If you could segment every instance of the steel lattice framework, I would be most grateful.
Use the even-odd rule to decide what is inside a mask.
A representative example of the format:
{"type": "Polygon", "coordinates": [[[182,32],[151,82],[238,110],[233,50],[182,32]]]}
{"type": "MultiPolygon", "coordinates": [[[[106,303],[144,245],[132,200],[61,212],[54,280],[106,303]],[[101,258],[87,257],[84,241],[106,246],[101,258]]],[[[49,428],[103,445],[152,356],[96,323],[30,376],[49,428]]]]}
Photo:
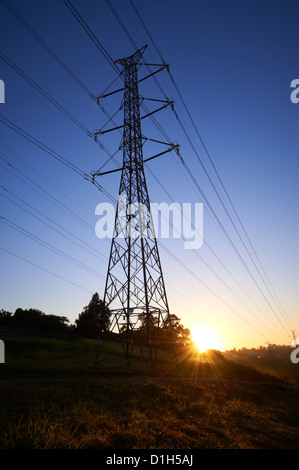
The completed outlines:
{"type": "MultiPolygon", "coordinates": [[[[117,330],[122,341],[125,356],[128,365],[134,345],[138,345],[146,362],[152,367],[155,363],[156,353],[156,347],[153,332],[165,325],[170,323],[169,309],[158,248],[157,240],[154,233],[148,192],[144,170],[143,149],[143,139],[141,131],[140,105],[141,99],[138,89],[138,73],[139,63],[146,46],[129,57],[115,61],[123,67],[122,74],[124,81],[124,95],[123,108],[124,112],[122,148],[123,152],[123,161],[114,230],[109,260],[104,297],[104,301],[112,314],[111,331],[117,330]],[[137,340],[138,336],[134,332],[139,329],[142,324],[146,340],[141,343],[137,340]]],[[[101,349],[98,345],[96,361],[101,349]]],[[[173,150],[172,146],[167,151],[173,150]]]]}

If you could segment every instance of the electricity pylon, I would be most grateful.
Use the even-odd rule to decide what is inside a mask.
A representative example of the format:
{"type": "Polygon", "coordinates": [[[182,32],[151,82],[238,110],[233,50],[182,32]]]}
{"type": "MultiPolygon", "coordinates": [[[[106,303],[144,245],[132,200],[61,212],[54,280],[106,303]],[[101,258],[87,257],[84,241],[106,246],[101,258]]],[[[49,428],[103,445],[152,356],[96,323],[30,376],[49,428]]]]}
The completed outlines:
{"type": "MultiPolygon", "coordinates": [[[[122,66],[121,76],[124,82],[124,94],[123,107],[124,117],[123,126],[95,133],[95,138],[101,134],[123,127],[123,136],[122,140],[123,160],[120,183],[114,230],[111,246],[104,296],[105,305],[109,308],[112,315],[110,331],[117,330],[121,340],[126,361],[129,366],[132,351],[137,344],[148,366],[154,368],[157,352],[154,332],[158,331],[160,327],[171,324],[171,319],[157,243],[153,226],[148,192],[144,170],[144,162],[177,148],[172,143],[167,150],[145,160],[143,158],[143,138],[141,130],[141,120],[173,103],[167,100],[162,107],[142,117],[140,115],[141,98],[138,89],[138,70],[141,66],[140,60],[147,45],[144,47],[129,57],[118,60],[114,63],[122,66]],[[140,331],[144,332],[141,341],[140,331]],[[138,329],[140,334],[135,334],[138,329]]],[[[104,342],[99,340],[96,355],[96,363],[104,342]]],[[[94,172],[93,177],[113,172],[119,170],[113,170],[104,173],[94,172]]],[[[158,71],[166,67],[165,63],[158,71]]],[[[142,79],[148,78],[151,74],[142,79]]]]}

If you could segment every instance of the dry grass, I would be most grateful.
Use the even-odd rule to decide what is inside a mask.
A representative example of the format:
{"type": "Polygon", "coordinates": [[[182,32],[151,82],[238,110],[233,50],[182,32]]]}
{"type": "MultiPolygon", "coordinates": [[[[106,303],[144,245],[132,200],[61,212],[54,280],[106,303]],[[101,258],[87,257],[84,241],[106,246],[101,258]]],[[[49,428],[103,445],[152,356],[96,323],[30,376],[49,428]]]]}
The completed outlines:
{"type": "Polygon", "coordinates": [[[160,364],[157,370],[146,378],[147,372],[138,360],[131,368],[125,369],[117,348],[111,345],[103,357],[103,364],[93,365],[94,343],[87,341],[72,343],[41,341],[30,348],[21,340],[11,340],[7,345],[7,363],[2,367],[0,448],[13,449],[94,449],[188,449],[203,448],[207,449],[232,448],[299,448],[299,390],[291,385],[280,383],[271,377],[257,374],[251,369],[237,367],[226,361],[217,365],[193,365],[188,361],[169,371],[166,364],[160,364]],[[184,370],[188,373],[187,378],[181,378],[184,370]]]}

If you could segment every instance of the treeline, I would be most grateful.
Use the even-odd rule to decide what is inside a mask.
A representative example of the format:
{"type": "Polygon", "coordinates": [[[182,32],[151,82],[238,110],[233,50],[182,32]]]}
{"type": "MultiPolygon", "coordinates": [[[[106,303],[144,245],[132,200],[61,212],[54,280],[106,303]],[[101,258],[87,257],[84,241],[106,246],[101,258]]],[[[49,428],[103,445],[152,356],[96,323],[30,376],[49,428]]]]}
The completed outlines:
{"type": "MultiPolygon", "coordinates": [[[[81,336],[87,338],[97,338],[102,335],[106,337],[111,324],[111,313],[104,303],[99,297],[95,292],[88,306],[85,307],[75,323],[76,327],[76,332],[81,336]]],[[[157,325],[157,318],[150,317],[151,336],[152,346],[155,348],[166,348],[175,342],[177,346],[185,347],[191,343],[191,334],[189,329],[184,327],[180,322],[179,318],[174,315],[170,315],[168,321],[164,323],[163,327],[157,325]]],[[[138,324],[138,328],[133,332],[131,328],[127,332],[126,321],[120,329],[119,334],[113,333],[109,333],[108,338],[119,339],[129,337],[129,341],[136,342],[140,345],[148,347],[148,343],[149,339],[147,334],[148,326],[148,320],[146,314],[140,314],[138,324]]]]}
{"type": "Polygon", "coordinates": [[[14,313],[4,310],[0,310],[0,326],[10,330],[14,329],[23,330],[36,335],[45,336],[63,336],[72,337],[97,338],[99,334],[108,330],[110,322],[110,311],[105,307],[103,302],[96,292],[93,296],[88,306],[84,307],[83,311],[75,321],[75,324],[71,325],[69,319],[64,316],[59,316],[51,314],[46,314],[42,311],[34,308],[26,309],[18,308],[14,313]]]}
{"type": "Polygon", "coordinates": [[[291,348],[291,339],[288,345],[267,344],[267,346],[262,345],[258,347],[254,348],[248,348],[244,347],[239,349],[234,349],[226,352],[241,357],[254,357],[258,358],[273,357],[280,357],[289,356],[291,348]]]}
{"type": "Polygon", "coordinates": [[[53,315],[48,315],[38,309],[31,308],[27,309],[18,308],[14,313],[2,309],[0,312],[0,327],[4,327],[10,329],[15,329],[27,331],[33,334],[44,336],[64,336],[70,334],[73,329],[69,325],[69,321],[66,317],[53,315]]]}
{"type": "MultiPolygon", "coordinates": [[[[268,344],[267,346],[262,346],[255,348],[243,348],[224,352],[226,359],[243,364],[249,365],[263,372],[269,372],[289,381],[299,387],[299,365],[297,362],[293,363],[291,359],[291,354],[297,349],[291,346],[291,340],[289,345],[268,344]]],[[[295,360],[299,356],[298,351],[296,354],[295,360]]]]}
{"type": "MultiPolygon", "coordinates": [[[[32,308],[28,309],[18,308],[14,313],[3,310],[0,311],[0,328],[3,327],[24,330],[40,336],[63,336],[75,338],[85,338],[96,339],[102,335],[106,335],[109,331],[111,323],[111,313],[97,293],[95,293],[88,305],[84,307],[73,325],[70,325],[69,319],[64,316],[59,316],[50,314],[46,314],[40,310],[32,308]]],[[[191,342],[191,337],[190,330],[184,327],[175,315],[171,315],[169,320],[172,321],[162,328],[157,325],[153,318],[151,323],[152,339],[158,346],[170,344],[174,339],[178,346],[188,346],[191,342]]],[[[139,327],[137,331],[129,331],[132,341],[137,339],[139,344],[148,341],[147,334],[147,316],[141,315],[139,320],[139,327]]],[[[128,333],[125,326],[119,334],[125,337],[128,333]]],[[[118,339],[119,335],[109,333],[111,338],[118,339]]]]}

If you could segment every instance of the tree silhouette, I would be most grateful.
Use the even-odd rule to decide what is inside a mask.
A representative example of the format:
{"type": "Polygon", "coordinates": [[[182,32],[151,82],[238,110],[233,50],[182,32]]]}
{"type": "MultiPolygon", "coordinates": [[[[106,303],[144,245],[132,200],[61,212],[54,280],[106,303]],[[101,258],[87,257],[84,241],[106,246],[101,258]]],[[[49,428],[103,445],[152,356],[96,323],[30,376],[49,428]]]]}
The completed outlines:
{"type": "Polygon", "coordinates": [[[47,315],[43,312],[41,310],[32,308],[28,309],[17,308],[14,314],[3,310],[0,311],[0,325],[4,326],[29,330],[35,330],[37,334],[44,335],[59,335],[68,333],[68,326],[69,320],[63,316],[51,315],[53,314],[47,315]]]}
{"type": "Polygon", "coordinates": [[[188,346],[191,342],[191,334],[190,330],[180,323],[180,319],[174,314],[170,314],[168,318],[167,318],[165,322],[162,330],[164,338],[170,345],[172,340],[175,342],[177,347],[183,347],[188,346]]]}
{"type": "Polygon", "coordinates": [[[0,312],[0,325],[7,326],[10,324],[11,324],[12,316],[13,314],[12,313],[7,311],[3,309],[1,309],[0,312]]]}
{"type": "Polygon", "coordinates": [[[92,298],[89,304],[83,310],[76,321],[75,321],[77,333],[79,336],[87,338],[97,338],[108,331],[110,324],[110,317],[111,313],[104,303],[99,297],[98,293],[95,293],[92,298]]]}
{"type": "Polygon", "coordinates": [[[139,315],[140,325],[137,334],[140,341],[143,342],[147,339],[148,330],[150,327],[151,333],[151,339],[154,346],[165,349],[173,348],[174,344],[178,347],[183,347],[188,346],[191,342],[191,333],[189,329],[184,327],[180,322],[180,319],[172,313],[159,328],[157,317],[151,316],[148,317],[145,312],[139,315]]]}

